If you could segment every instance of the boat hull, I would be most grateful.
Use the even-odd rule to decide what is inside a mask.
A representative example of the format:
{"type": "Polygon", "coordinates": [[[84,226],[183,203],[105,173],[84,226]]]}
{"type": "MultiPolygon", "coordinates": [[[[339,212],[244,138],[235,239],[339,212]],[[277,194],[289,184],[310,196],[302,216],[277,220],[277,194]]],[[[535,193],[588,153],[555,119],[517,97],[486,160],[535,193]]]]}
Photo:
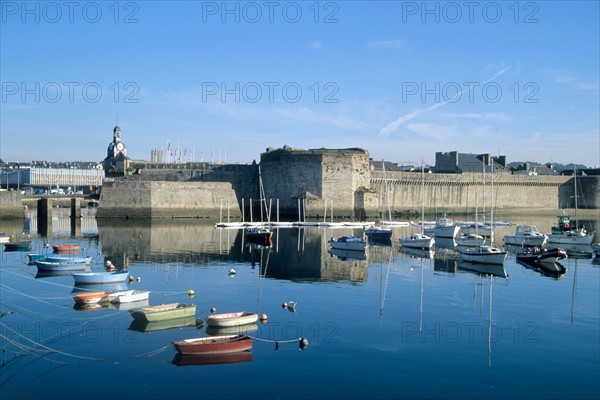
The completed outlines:
{"type": "Polygon", "coordinates": [[[78,245],[56,245],[52,247],[55,253],[71,254],[75,254],[79,252],[80,246],[78,245]]]}
{"type": "Polygon", "coordinates": [[[245,312],[238,312],[236,313],[213,314],[206,318],[206,322],[209,326],[220,327],[232,327],[256,323],[258,319],[258,314],[245,312]]]}
{"type": "Polygon", "coordinates": [[[593,240],[593,235],[589,234],[584,235],[577,233],[555,233],[548,235],[548,243],[574,245],[591,245],[593,240]]]}
{"type": "Polygon", "coordinates": [[[235,353],[250,350],[252,347],[252,340],[250,337],[243,335],[228,335],[224,336],[215,336],[200,338],[186,339],[172,342],[176,351],[184,355],[199,355],[197,354],[211,355],[235,353]]]}
{"type": "Polygon", "coordinates": [[[454,238],[460,230],[461,229],[457,226],[444,226],[440,227],[434,227],[433,230],[433,234],[435,238],[454,238]]]}
{"type": "Polygon", "coordinates": [[[365,251],[367,243],[363,238],[352,237],[348,236],[343,236],[334,241],[333,237],[329,242],[330,246],[334,249],[344,250],[359,251],[365,251]]]}
{"type": "Polygon", "coordinates": [[[405,247],[419,249],[430,249],[435,242],[434,238],[423,235],[412,235],[409,237],[400,239],[400,246],[405,247]]]}
{"type": "Polygon", "coordinates": [[[480,246],[475,248],[471,248],[464,250],[459,251],[460,256],[462,260],[470,263],[485,264],[504,264],[507,256],[506,252],[493,248],[485,246],[480,246]]]}
{"type": "Polygon", "coordinates": [[[90,292],[86,293],[81,293],[74,296],[74,300],[77,305],[88,305],[97,304],[101,302],[108,296],[109,292],[90,292]]]}
{"type": "Polygon", "coordinates": [[[5,249],[5,251],[27,251],[31,250],[31,242],[16,242],[12,243],[8,242],[10,243],[4,243],[5,249]]]}
{"type": "Polygon", "coordinates": [[[196,305],[191,304],[173,303],[171,304],[167,304],[151,307],[146,307],[130,310],[131,315],[135,319],[149,322],[153,322],[192,317],[195,315],[196,305]]]}
{"type": "Polygon", "coordinates": [[[150,291],[128,290],[126,291],[116,292],[108,295],[108,301],[116,304],[134,302],[143,301],[147,301],[149,297],[150,291]]]}
{"type": "Polygon", "coordinates": [[[118,272],[93,272],[75,273],[72,275],[74,279],[76,285],[106,284],[119,283],[124,282],[127,278],[130,272],[126,271],[122,271],[118,272]]]}

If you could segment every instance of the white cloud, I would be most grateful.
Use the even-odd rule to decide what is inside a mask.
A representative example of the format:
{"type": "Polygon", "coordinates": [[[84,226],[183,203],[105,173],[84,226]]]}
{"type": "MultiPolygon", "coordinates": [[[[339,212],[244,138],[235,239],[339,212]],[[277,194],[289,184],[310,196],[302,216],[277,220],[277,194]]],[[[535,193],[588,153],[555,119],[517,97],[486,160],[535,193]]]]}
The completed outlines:
{"type": "MultiPolygon", "coordinates": [[[[442,102],[434,104],[428,107],[416,110],[404,115],[393,121],[389,123],[384,127],[380,130],[379,135],[384,137],[388,136],[395,131],[400,127],[411,120],[417,117],[428,113],[451,102],[447,100],[442,102]]],[[[482,84],[486,84],[497,79],[504,74],[507,70],[511,68],[510,66],[503,68],[499,70],[490,78],[482,84]]],[[[462,96],[465,91],[469,90],[469,87],[467,87],[459,92],[458,97],[462,96]]]]}
{"type": "Polygon", "coordinates": [[[368,47],[374,48],[393,49],[402,50],[406,48],[406,43],[404,40],[400,39],[397,39],[393,40],[388,40],[372,41],[368,43],[368,47]]]}
{"type": "Polygon", "coordinates": [[[569,72],[557,70],[554,70],[549,72],[555,82],[579,90],[581,90],[590,94],[598,95],[600,91],[600,80],[591,80],[587,81],[583,80],[577,76],[569,72]]]}

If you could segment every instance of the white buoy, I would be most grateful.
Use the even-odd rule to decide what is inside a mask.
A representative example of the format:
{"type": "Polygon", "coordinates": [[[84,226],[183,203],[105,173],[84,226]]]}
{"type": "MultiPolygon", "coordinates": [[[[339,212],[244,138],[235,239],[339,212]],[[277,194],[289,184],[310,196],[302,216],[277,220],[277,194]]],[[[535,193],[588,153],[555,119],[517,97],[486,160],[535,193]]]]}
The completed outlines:
{"type": "Polygon", "coordinates": [[[234,271],[236,270],[232,268],[232,269],[229,270],[228,274],[230,275],[234,275],[238,272],[234,271]]]}

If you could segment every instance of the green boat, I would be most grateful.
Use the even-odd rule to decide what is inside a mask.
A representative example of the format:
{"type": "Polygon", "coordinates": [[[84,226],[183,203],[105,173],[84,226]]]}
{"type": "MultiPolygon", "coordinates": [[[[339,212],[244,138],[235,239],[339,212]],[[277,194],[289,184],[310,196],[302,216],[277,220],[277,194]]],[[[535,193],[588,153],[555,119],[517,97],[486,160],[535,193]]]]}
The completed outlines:
{"type": "Polygon", "coordinates": [[[134,319],[149,322],[162,321],[180,318],[191,317],[195,316],[196,309],[196,305],[192,304],[176,303],[169,304],[165,304],[156,306],[137,308],[129,311],[134,319]]]}
{"type": "Polygon", "coordinates": [[[21,241],[17,242],[14,242],[4,243],[5,249],[5,251],[30,251],[31,249],[31,241],[21,241]]]}

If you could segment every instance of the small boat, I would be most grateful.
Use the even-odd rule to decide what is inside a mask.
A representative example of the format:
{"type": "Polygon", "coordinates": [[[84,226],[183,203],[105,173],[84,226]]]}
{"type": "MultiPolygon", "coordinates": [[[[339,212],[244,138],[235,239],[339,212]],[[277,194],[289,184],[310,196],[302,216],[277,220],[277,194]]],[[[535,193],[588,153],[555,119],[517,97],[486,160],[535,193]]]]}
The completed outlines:
{"type": "Polygon", "coordinates": [[[35,261],[34,263],[37,267],[39,271],[54,272],[58,272],[65,271],[63,272],[72,271],[85,271],[89,269],[88,265],[84,263],[66,263],[43,261],[35,261]]]}
{"type": "Polygon", "coordinates": [[[547,235],[540,233],[535,225],[518,225],[516,228],[515,235],[504,235],[504,243],[508,245],[539,246],[543,246],[547,239],[547,235]]]}
{"type": "Polygon", "coordinates": [[[436,220],[435,228],[434,226],[433,231],[433,236],[436,238],[453,238],[456,236],[460,229],[454,222],[452,219],[445,217],[441,217],[436,220]]]}
{"type": "Polygon", "coordinates": [[[124,282],[127,278],[130,272],[126,271],[104,272],[92,272],[74,273],[73,276],[76,285],[103,284],[110,284],[124,282]]]}
{"type": "Polygon", "coordinates": [[[582,227],[578,227],[577,221],[574,224],[569,215],[558,216],[557,225],[553,226],[547,240],[549,243],[575,245],[591,245],[594,235],[593,233],[589,233],[582,227]]]}
{"type": "Polygon", "coordinates": [[[484,245],[486,239],[481,235],[473,233],[457,236],[454,238],[456,245],[461,246],[475,247],[476,246],[484,245]]]}
{"type": "Polygon", "coordinates": [[[430,249],[433,245],[435,243],[435,239],[423,233],[416,233],[409,236],[400,239],[400,244],[402,247],[422,249],[430,249]]]}
{"type": "Polygon", "coordinates": [[[507,252],[491,246],[486,245],[482,245],[472,248],[468,248],[463,250],[459,250],[460,257],[464,261],[472,263],[487,264],[504,264],[507,256],[507,252]]]}
{"type": "Polygon", "coordinates": [[[31,241],[19,241],[15,242],[12,242],[4,243],[5,249],[5,251],[30,251],[31,249],[31,241]]]}
{"type": "Polygon", "coordinates": [[[155,306],[137,308],[129,311],[135,320],[141,320],[150,322],[161,321],[191,317],[195,316],[196,308],[196,304],[172,303],[170,304],[166,304],[155,306]]]}
{"type": "Polygon", "coordinates": [[[250,242],[258,243],[263,244],[271,244],[272,232],[268,227],[264,226],[255,226],[245,230],[245,238],[250,242]]]}
{"type": "Polygon", "coordinates": [[[86,293],[80,293],[74,296],[73,298],[76,304],[81,305],[89,305],[96,304],[101,302],[106,301],[107,297],[109,293],[107,292],[88,292],[86,293]]]}
{"type": "Polygon", "coordinates": [[[212,354],[208,355],[204,354],[186,355],[182,355],[181,353],[177,353],[172,361],[172,363],[178,366],[202,365],[231,363],[252,361],[252,351],[243,351],[241,352],[222,354],[212,354]]]}
{"type": "Polygon", "coordinates": [[[532,264],[546,264],[553,265],[559,261],[563,259],[567,258],[567,253],[564,249],[560,248],[545,248],[536,247],[532,248],[528,248],[521,252],[516,254],[516,260],[523,263],[532,264]]]}
{"type": "Polygon", "coordinates": [[[252,324],[248,324],[236,326],[228,327],[207,326],[205,331],[207,335],[212,336],[237,335],[246,335],[249,333],[257,331],[259,328],[257,322],[252,324]]]}
{"type": "Polygon", "coordinates": [[[79,245],[55,245],[54,244],[53,249],[55,253],[61,253],[74,254],[78,253],[80,248],[79,245]]]}
{"type": "Polygon", "coordinates": [[[252,347],[252,339],[245,335],[228,335],[224,336],[211,336],[199,338],[194,338],[175,341],[173,343],[175,350],[179,353],[186,355],[203,354],[207,355],[214,354],[222,354],[235,353],[250,350],[252,347]]]}
{"type": "Polygon", "coordinates": [[[147,299],[146,300],[142,300],[133,302],[129,302],[119,303],[109,302],[107,305],[109,309],[111,309],[127,311],[138,308],[145,307],[149,307],[150,305],[147,299]]]}
{"type": "Polygon", "coordinates": [[[32,262],[37,266],[38,270],[47,271],[85,271],[88,267],[92,257],[75,257],[75,258],[60,256],[48,256],[41,260],[36,260],[32,262]]]}
{"type": "Polygon", "coordinates": [[[346,250],[361,251],[365,251],[367,242],[364,238],[360,238],[352,236],[342,236],[336,240],[332,237],[329,242],[330,246],[335,249],[346,250]]]}
{"type": "Polygon", "coordinates": [[[477,222],[474,221],[470,222],[459,222],[460,231],[463,235],[476,234],[486,237],[489,237],[491,234],[491,227],[487,224],[483,222],[477,222]]]}
{"type": "Polygon", "coordinates": [[[207,317],[206,322],[208,326],[225,327],[229,327],[250,324],[256,323],[258,319],[258,314],[254,313],[244,312],[235,312],[233,313],[214,314],[207,317]]]}
{"type": "Polygon", "coordinates": [[[121,291],[108,294],[108,301],[111,303],[124,303],[140,301],[148,300],[150,291],[133,290],[128,290],[124,291],[121,291]]]}
{"type": "Polygon", "coordinates": [[[392,236],[392,229],[378,226],[370,226],[369,228],[365,229],[365,233],[369,241],[381,241],[390,240],[392,236]]]}

